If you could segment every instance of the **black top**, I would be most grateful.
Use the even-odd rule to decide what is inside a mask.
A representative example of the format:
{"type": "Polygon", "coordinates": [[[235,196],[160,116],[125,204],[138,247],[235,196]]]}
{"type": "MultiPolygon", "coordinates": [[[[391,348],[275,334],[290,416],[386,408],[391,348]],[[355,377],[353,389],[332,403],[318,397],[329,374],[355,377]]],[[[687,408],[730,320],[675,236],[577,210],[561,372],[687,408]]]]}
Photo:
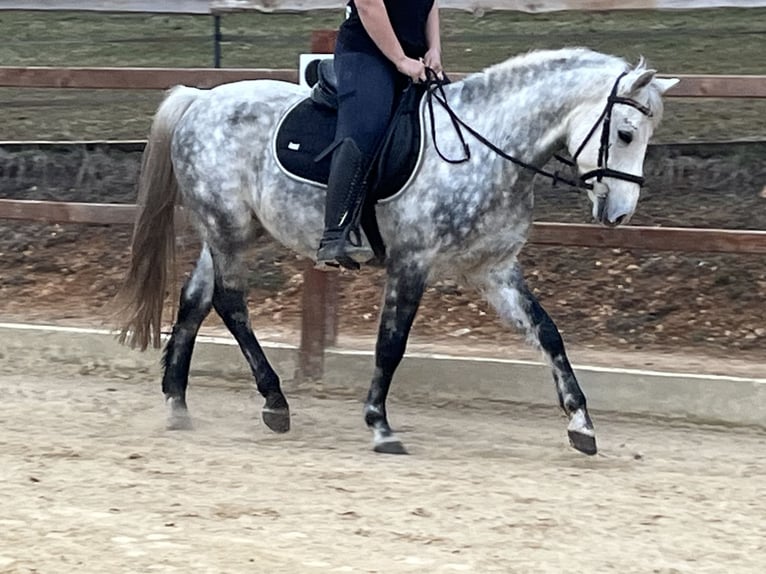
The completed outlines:
{"type": "MultiPolygon", "coordinates": [[[[435,0],[383,0],[393,29],[406,55],[412,58],[418,58],[423,57],[428,49],[425,30],[428,16],[435,0]]],[[[379,50],[365,29],[360,19],[353,0],[348,0],[349,16],[340,27],[338,41],[347,50],[381,54],[379,50]]]]}

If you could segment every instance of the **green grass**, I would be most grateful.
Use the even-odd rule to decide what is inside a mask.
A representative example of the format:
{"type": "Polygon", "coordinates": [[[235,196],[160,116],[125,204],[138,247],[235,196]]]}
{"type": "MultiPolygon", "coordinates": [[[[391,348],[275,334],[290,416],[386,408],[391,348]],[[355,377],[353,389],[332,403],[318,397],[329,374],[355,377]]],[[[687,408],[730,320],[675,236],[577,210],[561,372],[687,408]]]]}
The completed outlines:
{"type": "MultiPolygon", "coordinates": [[[[763,46],[766,33],[766,9],[730,9],[669,12],[639,12],[557,13],[536,16],[499,11],[479,18],[463,12],[442,11],[444,58],[448,70],[474,71],[528,49],[581,45],[620,55],[634,62],[643,54],[661,73],[766,74],[763,46]]],[[[200,16],[161,16],[39,12],[0,12],[0,61],[3,65],[96,66],[208,66],[212,65],[212,18],[200,16]]],[[[156,92],[0,89],[0,105],[5,112],[1,139],[143,138],[161,95],[156,92]]],[[[297,67],[297,55],[308,50],[311,30],[336,28],[343,13],[339,11],[295,15],[235,14],[223,16],[223,65],[227,67],[297,67]]],[[[766,100],[687,101],[671,101],[658,140],[721,140],[765,137],[766,100]]]]}

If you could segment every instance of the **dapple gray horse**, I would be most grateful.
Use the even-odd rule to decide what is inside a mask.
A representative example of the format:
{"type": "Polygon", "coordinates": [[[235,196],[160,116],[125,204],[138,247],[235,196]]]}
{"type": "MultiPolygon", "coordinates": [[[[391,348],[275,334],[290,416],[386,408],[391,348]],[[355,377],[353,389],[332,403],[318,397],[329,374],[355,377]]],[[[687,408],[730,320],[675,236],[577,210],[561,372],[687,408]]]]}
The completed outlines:
{"type": "MultiPolygon", "coordinates": [[[[447,108],[475,131],[466,137],[472,157],[457,166],[443,161],[428,140],[416,175],[403,191],[376,206],[380,230],[387,247],[385,297],[380,319],[373,377],[364,408],[365,423],[372,429],[375,452],[406,453],[387,421],[386,400],[393,376],[404,354],[408,335],[427,282],[450,277],[476,288],[504,320],[527,333],[528,339],[541,349],[552,368],[561,407],[569,417],[568,434],[572,447],[589,454],[597,452],[595,434],[584,399],[555,324],[525,284],[517,256],[528,236],[533,211],[532,168],[540,168],[558,151],[568,151],[593,204],[593,216],[604,225],[627,223],[636,208],[647,144],[662,115],[661,95],[678,81],[659,78],[641,62],[633,68],[621,59],[581,48],[523,54],[444,87],[445,106],[435,105],[434,127],[442,154],[456,156],[464,151],[447,108]],[[477,133],[498,146],[493,150],[477,140],[477,133]],[[507,161],[497,153],[501,149],[517,162],[507,161]]],[[[206,91],[180,86],[171,90],[156,113],[142,163],[138,200],[143,206],[135,228],[130,269],[123,288],[127,313],[121,339],[143,349],[152,344],[159,346],[162,308],[174,253],[173,209],[180,200],[194,221],[204,243],[198,261],[182,290],[177,317],[165,349],[162,388],[170,409],[169,428],[189,426],[186,391],[194,341],[204,317],[214,308],[240,345],[264,400],[264,423],[278,433],[290,429],[289,409],[278,379],[251,329],[246,301],[247,283],[244,273],[244,252],[260,228],[300,255],[313,258],[322,231],[324,190],[295,180],[280,171],[273,153],[274,130],[284,112],[307,94],[306,89],[290,83],[260,80],[237,82],[206,91]]],[[[425,116],[426,134],[432,122],[425,116]]]]}

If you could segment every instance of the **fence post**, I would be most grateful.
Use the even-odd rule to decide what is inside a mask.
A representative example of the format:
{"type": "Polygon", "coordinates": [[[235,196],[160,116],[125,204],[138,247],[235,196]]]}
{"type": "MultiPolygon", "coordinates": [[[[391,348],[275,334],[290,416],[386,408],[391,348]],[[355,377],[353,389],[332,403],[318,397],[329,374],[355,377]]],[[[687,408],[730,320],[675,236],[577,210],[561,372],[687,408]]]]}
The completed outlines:
{"type": "Polygon", "coordinates": [[[213,64],[214,68],[221,68],[221,44],[222,40],[221,25],[221,16],[218,14],[213,14],[213,28],[214,60],[213,64]]]}
{"type": "MultiPolygon", "coordinates": [[[[301,340],[299,354],[299,362],[295,377],[299,381],[315,381],[322,379],[324,368],[324,351],[326,347],[334,345],[337,341],[338,321],[338,273],[324,272],[315,269],[310,261],[304,269],[303,278],[301,329],[301,340]]],[[[336,35],[336,30],[318,30],[311,33],[311,53],[333,53],[336,35]]]]}

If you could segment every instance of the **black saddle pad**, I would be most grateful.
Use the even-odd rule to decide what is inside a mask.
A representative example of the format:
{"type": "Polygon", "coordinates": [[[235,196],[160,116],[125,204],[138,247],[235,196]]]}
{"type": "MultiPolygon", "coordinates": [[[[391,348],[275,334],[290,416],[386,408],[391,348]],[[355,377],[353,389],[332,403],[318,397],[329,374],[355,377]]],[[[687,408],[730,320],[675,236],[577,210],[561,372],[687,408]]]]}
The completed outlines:
{"type": "Polygon", "coordinates": [[[337,116],[336,111],[316,104],[308,97],[289,109],[281,120],[277,128],[275,148],[277,162],[280,168],[289,175],[300,180],[320,185],[327,185],[330,168],[330,155],[319,161],[315,160],[333,141],[337,116]]]}
{"type": "MultiPolygon", "coordinates": [[[[328,183],[331,154],[327,155],[318,162],[317,157],[333,143],[337,114],[335,109],[314,102],[310,97],[299,102],[288,110],[279,122],[275,139],[275,154],[278,165],[286,174],[295,179],[325,187],[328,183]]],[[[420,105],[424,91],[420,86],[412,85],[403,92],[387,133],[373,163],[368,180],[369,184],[367,199],[376,201],[394,195],[406,186],[419,163],[425,139],[421,133],[420,105]]]]}

